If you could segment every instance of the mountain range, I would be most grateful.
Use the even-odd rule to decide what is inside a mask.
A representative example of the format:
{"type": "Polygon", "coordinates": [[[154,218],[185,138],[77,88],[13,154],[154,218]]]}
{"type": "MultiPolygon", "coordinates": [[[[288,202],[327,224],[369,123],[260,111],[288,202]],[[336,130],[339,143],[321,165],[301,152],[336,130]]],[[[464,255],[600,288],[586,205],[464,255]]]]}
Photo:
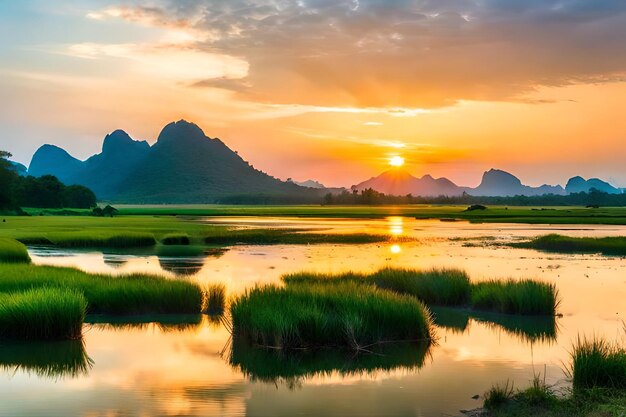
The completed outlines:
{"type": "Polygon", "coordinates": [[[93,190],[99,199],[132,203],[209,203],[220,202],[227,198],[242,195],[265,195],[282,196],[286,198],[319,199],[323,194],[323,190],[317,190],[282,181],[256,169],[218,139],[207,137],[197,125],[183,120],[171,123],[164,127],[153,147],[144,141],[134,141],[125,131],[117,130],[106,136],[103,143],[102,152],[83,161],[78,160],[61,148],[51,145],[44,145],[35,152],[29,167],[29,174],[35,176],[49,174],[57,176],[64,183],[85,185],[93,190]]]}
{"type": "Polygon", "coordinates": [[[578,176],[570,179],[565,188],[559,185],[549,185],[545,184],[538,187],[533,187],[522,184],[521,180],[512,174],[501,170],[491,169],[483,174],[480,184],[475,188],[459,186],[446,178],[434,178],[429,175],[425,175],[420,178],[415,177],[403,169],[391,169],[377,176],[351,187],[359,191],[369,188],[391,195],[407,195],[436,197],[437,196],[459,196],[465,193],[475,196],[533,196],[549,194],[560,195],[582,192],[589,192],[592,188],[611,194],[619,194],[623,191],[597,178],[586,180],[578,176]]]}
{"type": "MultiPolygon", "coordinates": [[[[328,188],[313,180],[297,182],[290,179],[283,181],[256,169],[217,138],[210,138],[195,124],[182,120],[164,126],[155,144],[151,146],[145,141],[133,140],[124,130],[116,130],[105,136],[101,152],[83,161],[71,156],[66,150],[46,143],[35,152],[28,169],[28,175],[39,176],[49,174],[54,175],[66,184],[80,184],[91,188],[101,200],[130,203],[211,203],[228,202],[243,196],[266,196],[281,197],[283,202],[318,202],[325,193],[340,193],[343,188],[328,188]]],[[[394,168],[350,188],[360,191],[369,188],[390,195],[439,196],[458,196],[464,193],[476,196],[502,196],[555,194],[560,195],[588,191],[594,188],[614,195],[623,191],[597,178],[586,180],[580,177],[571,178],[565,187],[558,185],[526,186],[515,176],[502,170],[492,169],[484,173],[480,184],[474,188],[459,186],[448,179],[425,175],[418,179],[402,168],[394,168]]],[[[15,164],[15,169],[24,175],[25,167],[15,164]]]]}

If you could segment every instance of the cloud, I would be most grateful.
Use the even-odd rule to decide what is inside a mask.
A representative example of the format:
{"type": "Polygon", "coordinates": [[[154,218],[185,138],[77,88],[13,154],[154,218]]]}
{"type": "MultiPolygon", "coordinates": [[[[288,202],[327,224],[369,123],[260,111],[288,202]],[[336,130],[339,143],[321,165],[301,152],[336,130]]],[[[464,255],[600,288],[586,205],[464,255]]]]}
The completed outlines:
{"type": "Polygon", "coordinates": [[[91,18],[119,18],[140,24],[194,32],[193,47],[208,54],[242,57],[250,65],[246,78],[236,82],[220,79],[194,83],[195,87],[225,88],[245,99],[274,104],[295,104],[326,107],[399,107],[416,108],[450,106],[461,100],[517,100],[543,86],[557,86],[621,79],[626,73],[626,50],[622,47],[626,34],[626,2],[619,0],[362,0],[355,1],[303,0],[295,2],[286,0],[162,1],[148,5],[138,3],[91,12],[91,18]]]}

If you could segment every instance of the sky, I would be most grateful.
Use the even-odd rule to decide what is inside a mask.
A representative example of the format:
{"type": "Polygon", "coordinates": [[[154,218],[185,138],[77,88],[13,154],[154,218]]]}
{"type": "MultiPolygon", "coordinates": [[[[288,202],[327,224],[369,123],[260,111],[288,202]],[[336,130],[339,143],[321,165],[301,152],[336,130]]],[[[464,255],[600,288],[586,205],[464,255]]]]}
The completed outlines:
{"type": "Polygon", "coordinates": [[[28,164],[35,150],[44,143],[59,145],[81,160],[99,152],[105,134],[122,128],[134,138],[154,143],[162,127],[180,118],[197,123],[209,137],[218,137],[256,167],[279,178],[316,179],[329,186],[349,186],[388,170],[390,158],[399,156],[413,175],[445,176],[460,185],[476,186],[485,170],[497,168],[512,172],[528,185],[564,184],[570,176],[599,177],[626,187],[626,0],[234,0],[72,1],[0,0],[0,148],[12,152],[16,161],[28,164]]]}

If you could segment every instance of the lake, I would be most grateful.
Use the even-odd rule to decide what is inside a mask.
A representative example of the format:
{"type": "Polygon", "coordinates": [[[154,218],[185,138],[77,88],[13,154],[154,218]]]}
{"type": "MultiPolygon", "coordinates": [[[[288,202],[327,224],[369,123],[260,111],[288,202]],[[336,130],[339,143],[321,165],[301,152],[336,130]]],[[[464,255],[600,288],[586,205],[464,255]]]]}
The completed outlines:
{"type": "Polygon", "coordinates": [[[525,388],[537,373],[549,383],[568,389],[564,367],[569,361],[569,349],[579,335],[600,335],[612,340],[622,337],[626,312],[626,263],[622,257],[558,254],[505,247],[505,243],[548,233],[576,236],[626,236],[626,226],[476,224],[395,217],[372,219],[222,218],[202,218],[197,221],[241,227],[285,227],[337,233],[368,232],[415,238],[411,242],[356,245],[285,245],[212,248],[202,256],[159,257],[146,253],[108,253],[30,247],[29,251],[35,264],[74,266],[86,271],[114,273],[147,272],[206,283],[224,283],[231,297],[259,284],[280,283],[280,275],[296,271],[343,272],[348,270],[370,272],[386,266],[418,268],[451,267],[466,269],[473,281],[495,278],[535,278],[556,283],[561,299],[557,320],[483,314],[475,315],[456,310],[434,309],[438,341],[427,352],[414,347],[393,348],[379,355],[346,356],[329,351],[295,358],[231,347],[228,327],[205,316],[179,318],[165,317],[133,318],[112,323],[97,323],[107,318],[91,318],[84,329],[84,343],[71,342],[0,346],[0,415],[7,416],[323,416],[450,416],[482,405],[482,394],[494,384],[512,381],[516,387],[525,388]]]}

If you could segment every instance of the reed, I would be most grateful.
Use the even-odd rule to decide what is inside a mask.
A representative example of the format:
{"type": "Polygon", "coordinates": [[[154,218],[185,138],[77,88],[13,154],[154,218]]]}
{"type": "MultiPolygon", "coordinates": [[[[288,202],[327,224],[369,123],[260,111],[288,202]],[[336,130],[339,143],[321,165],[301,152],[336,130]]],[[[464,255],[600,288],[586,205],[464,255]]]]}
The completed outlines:
{"type": "Polygon", "coordinates": [[[30,263],[31,260],[25,245],[13,239],[5,238],[0,238],[0,262],[11,263],[30,263]]]}
{"type": "Polygon", "coordinates": [[[477,283],[472,286],[470,301],[471,309],[482,310],[508,314],[531,315],[555,315],[559,304],[558,292],[554,284],[525,279],[520,281],[510,280],[493,280],[477,283]]]}

